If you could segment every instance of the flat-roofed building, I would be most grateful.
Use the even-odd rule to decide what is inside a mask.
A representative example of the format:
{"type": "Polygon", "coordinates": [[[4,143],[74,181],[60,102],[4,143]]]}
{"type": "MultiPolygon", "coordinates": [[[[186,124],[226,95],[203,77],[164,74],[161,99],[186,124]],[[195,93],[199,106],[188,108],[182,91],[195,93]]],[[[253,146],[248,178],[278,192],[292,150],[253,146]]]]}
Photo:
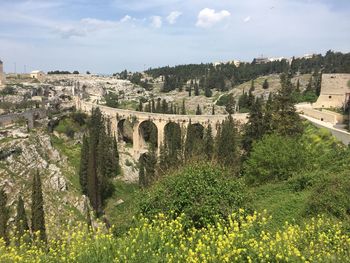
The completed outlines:
{"type": "Polygon", "coordinates": [[[321,90],[320,95],[317,101],[313,105],[314,108],[340,108],[345,106],[346,101],[349,97],[350,93],[350,74],[322,74],[321,90]]]}
{"type": "Polygon", "coordinates": [[[31,72],[30,75],[31,78],[36,79],[40,81],[43,81],[45,77],[45,73],[42,71],[39,70],[35,70],[31,72]]]}

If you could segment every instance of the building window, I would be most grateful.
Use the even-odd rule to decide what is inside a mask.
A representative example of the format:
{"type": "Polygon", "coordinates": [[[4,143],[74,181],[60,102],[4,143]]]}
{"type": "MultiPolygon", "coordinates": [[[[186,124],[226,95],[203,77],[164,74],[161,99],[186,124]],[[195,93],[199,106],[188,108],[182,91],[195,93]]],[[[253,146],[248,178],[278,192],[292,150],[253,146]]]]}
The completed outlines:
{"type": "Polygon", "coordinates": [[[329,99],[333,98],[331,97],[333,96],[329,96],[329,99]]]}

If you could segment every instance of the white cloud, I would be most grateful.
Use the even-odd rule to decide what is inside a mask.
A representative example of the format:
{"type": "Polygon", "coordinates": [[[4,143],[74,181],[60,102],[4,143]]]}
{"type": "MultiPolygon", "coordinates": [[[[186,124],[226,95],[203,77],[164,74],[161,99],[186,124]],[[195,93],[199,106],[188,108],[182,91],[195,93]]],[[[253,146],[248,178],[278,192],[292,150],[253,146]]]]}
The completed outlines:
{"type": "Polygon", "coordinates": [[[85,31],[78,28],[63,26],[64,27],[59,27],[55,28],[52,32],[57,33],[64,39],[67,39],[75,36],[77,37],[81,37],[86,36],[86,32],[85,31]]]}
{"type": "Polygon", "coordinates": [[[151,19],[151,26],[155,28],[160,28],[162,25],[162,17],[158,16],[152,16],[151,19]]]}
{"type": "Polygon", "coordinates": [[[250,21],[251,19],[250,15],[249,17],[248,15],[246,18],[245,17],[243,21],[246,23],[250,21]]]}
{"type": "Polygon", "coordinates": [[[220,22],[231,15],[227,10],[222,10],[218,12],[217,13],[214,9],[206,8],[204,9],[203,9],[199,12],[197,21],[196,26],[206,28],[210,27],[219,22],[220,22]]]}
{"type": "Polygon", "coordinates": [[[131,16],[127,15],[126,15],[119,21],[123,23],[130,21],[132,19],[131,16]]]}
{"type": "Polygon", "coordinates": [[[174,11],[170,13],[166,18],[169,24],[175,24],[178,18],[178,17],[182,15],[182,13],[178,11],[174,11]]]}

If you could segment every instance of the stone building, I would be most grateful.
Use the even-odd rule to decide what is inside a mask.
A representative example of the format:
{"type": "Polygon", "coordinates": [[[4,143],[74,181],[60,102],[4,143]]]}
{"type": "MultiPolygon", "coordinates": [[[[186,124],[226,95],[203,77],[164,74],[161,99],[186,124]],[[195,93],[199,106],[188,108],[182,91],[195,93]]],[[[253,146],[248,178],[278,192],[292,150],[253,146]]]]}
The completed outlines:
{"type": "Polygon", "coordinates": [[[345,106],[345,104],[349,98],[350,92],[350,74],[322,74],[321,90],[320,95],[317,101],[313,104],[313,108],[340,108],[345,106]]]}
{"type": "Polygon", "coordinates": [[[37,70],[33,71],[30,73],[30,77],[34,79],[36,79],[41,82],[42,81],[43,81],[45,77],[45,73],[42,71],[37,70]]]}

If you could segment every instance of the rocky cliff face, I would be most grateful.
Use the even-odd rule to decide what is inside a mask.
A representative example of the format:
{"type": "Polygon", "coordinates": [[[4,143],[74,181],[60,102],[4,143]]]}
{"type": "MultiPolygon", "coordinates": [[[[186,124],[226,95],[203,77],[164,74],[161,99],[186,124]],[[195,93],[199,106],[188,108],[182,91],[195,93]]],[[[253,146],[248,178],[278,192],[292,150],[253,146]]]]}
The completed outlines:
{"type": "Polygon", "coordinates": [[[27,133],[25,129],[12,129],[7,129],[8,132],[6,137],[0,138],[0,146],[2,154],[0,158],[0,187],[3,186],[9,198],[8,204],[11,210],[11,214],[10,225],[13,220],[15,213],[16,203],[19,195],[22,195],[25,201],[25,205],[28,218],[30,214],[31,192],[32,176],[37,170],[40,171],[43,185],[44,201],[44,207],[46,215],[47,230],[54,232],[54,229],[58,228],[68,220],[75,220],[79,218],[84,218],[87,203],[85,198],[81,195],[79,191],[66,177],[62,171],[75,170],[75,168],[70,166],[67,157],[61,155],[52,145],[50,136],[46,132],[36,130],[35,133],[27,133]]]}

